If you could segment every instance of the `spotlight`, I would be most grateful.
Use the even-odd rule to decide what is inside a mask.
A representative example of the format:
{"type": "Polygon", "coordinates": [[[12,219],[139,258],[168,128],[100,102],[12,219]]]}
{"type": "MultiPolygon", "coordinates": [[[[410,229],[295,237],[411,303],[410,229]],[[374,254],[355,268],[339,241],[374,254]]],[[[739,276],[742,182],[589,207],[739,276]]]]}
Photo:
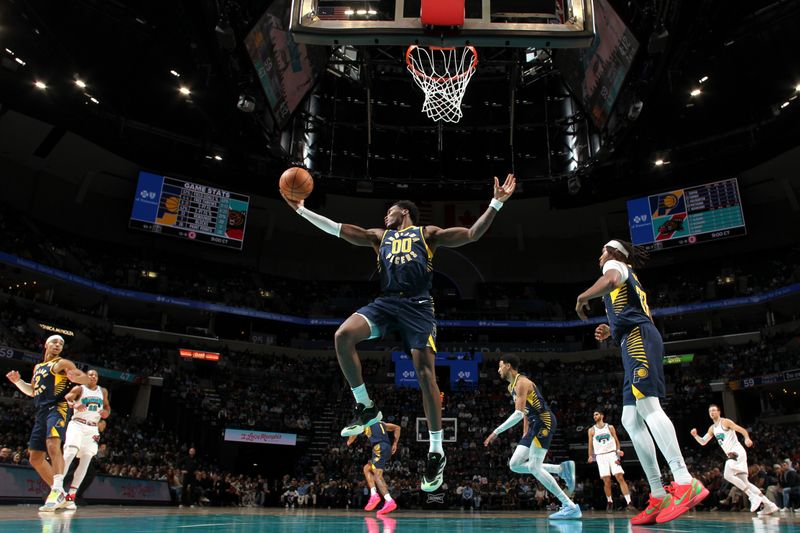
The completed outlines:
{"type": "Polygon", "coordinates": [[[703,76],[703,77],[699,79],[699,83],[704,83],[710,78],[707,76],[703,76]]]}
{"type": "Polygon", "coordinates": [[[655,166],[663,166],[664,164],[664,160],[660,159],[659,159],[654,162],[655,166]]]}
{"type": "Polygon", "coordinates": [[[173,69],[169,71],[172,75],[179,78],[180,76],[180,74],[175,70],[173,69]]]}
{"type": "Polygon", "coordinates": [[[191,95],[191,91],[188,87],[182,86],[179,89],[179,91],[182,95],[187,96],[191,95]]]}
{"type": "Polygon", "coordinates": [[[800,92],[800,84],[797,84],[795,88],[796,93],[797,92],[800,92]]]}
{"type": "Polygon", "coordinates": [[[15,62],[16,62],[22,66],[25,66],[26,64],[26,62],[20,58],[18,57],[16,57],[14,58],[15,62]]]}
{"type": "Polygon", "coordinates": [[[36,80],[34,84],[38,89],[43,90],[47,89],[47,85],[44,82],[36,80]]]}
{"type": "Polygon", "coordinates": [[[82,89],[86,88],[86,83],[80,79],[75,79],[74,83],[75,83],[76,86],[82,89]]]}
{"type": "Polygon", "coordinates": [[[237,104],[237,108],[241,111],[245,113],[252,113],[255,109],[255,99],[246,94],[242,93],[239,97],[237,104]]]}
{"type": "Polygon", "coordinates": [[[360,9],[356,11],[356,14],[361,15],[365,15],[367,14],[367,10],[363,9],[360,9]]]}
{"type": "Polygon", "coordinates": [[[346,9],[344,12],[345,15],[351,16],[355,14],[355,11],[351,9],[346,9]]]}
{"type": "Polygon", "coordinates": [[[782,109],[786,108],[790,103],[791,102],[787,101],[783,103],[782,103],[780,107],[782,109]]]}
{"type": "Polygon", "coordinates": [[[221,161],[223,160],[222,156],[218,155],[214,155],[213,158],[217,161],[221,161]]]}
{"type": "Polygon", "coordinates": [[[95,104],[99,104],[99,100],[94,97],[89,97],[90,101],[95,104]]]}
{"type": "Polygon", "coordinates": [[[702,92],[702,90],[698,88],[694,88],[690,93],[691,97],[695,97],[701,94],[702,92]]]}

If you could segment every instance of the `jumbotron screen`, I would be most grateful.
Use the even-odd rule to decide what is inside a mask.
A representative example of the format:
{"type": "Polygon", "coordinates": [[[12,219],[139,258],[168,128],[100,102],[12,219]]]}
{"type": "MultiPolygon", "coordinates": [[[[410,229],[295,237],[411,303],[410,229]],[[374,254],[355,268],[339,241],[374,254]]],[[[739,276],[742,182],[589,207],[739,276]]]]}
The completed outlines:
{"type": "Polygon", "coordinates": [[[208,186],[146,172],[140,172],[129,226],[136,229],[238,249],[242,249],[249,204],[248,196],[208,186]]]}
{"type": "Polygon", "coordinates": [[[650,251],[745,235],[746,231],[737,179],[733,178],[702,185],[662,193],[628,201],[627,206],[632,243],[650,251]]]}

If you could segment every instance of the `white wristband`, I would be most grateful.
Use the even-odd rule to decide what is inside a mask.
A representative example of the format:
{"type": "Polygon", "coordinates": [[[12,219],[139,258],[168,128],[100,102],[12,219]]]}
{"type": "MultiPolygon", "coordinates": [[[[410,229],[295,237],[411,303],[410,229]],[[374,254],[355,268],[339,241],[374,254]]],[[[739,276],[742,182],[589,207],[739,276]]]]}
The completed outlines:
{"type": "Polygon", "coordinates": [[[490,202],[489,206],[497,211],[498,211],[504,206],[503,202],[495,198],[493,198],[490,202]]]}

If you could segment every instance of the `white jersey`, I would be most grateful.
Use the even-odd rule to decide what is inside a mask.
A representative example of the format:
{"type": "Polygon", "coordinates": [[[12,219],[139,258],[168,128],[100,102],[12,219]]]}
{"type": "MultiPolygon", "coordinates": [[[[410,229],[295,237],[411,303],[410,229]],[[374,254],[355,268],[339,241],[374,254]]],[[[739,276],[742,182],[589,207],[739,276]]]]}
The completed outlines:
{"type": "Polygon", "coordinates": [[[595,425],[594,427],[593,446],[594,455],[598,456],[599,455],[611,453],[616,451],[616,443],[610,432],[608,423],[601,428],[595,425]]]}
{"type": "Polygon", "coordinates": [[[722,418],[720,422],[713,425],[712,430],[715,438],[726,454],[735,453],[741,456],[746,453],[742,445],[739,441],[734,430],[724,428],[722,425],[722,418]]]}
{"type": "Polygon", "coordinates": [[[93,390],[85,385],[81,385],[82,389],[81,395],[79,402],[86,406],[86,410],[82,411],[73,410],[72,418],[88,422],[92,424],[96,424],[100,421],[101,417],[100,413],[103,409],[104,405],[104,397],[102,387],[98,386],[93,390]]]}

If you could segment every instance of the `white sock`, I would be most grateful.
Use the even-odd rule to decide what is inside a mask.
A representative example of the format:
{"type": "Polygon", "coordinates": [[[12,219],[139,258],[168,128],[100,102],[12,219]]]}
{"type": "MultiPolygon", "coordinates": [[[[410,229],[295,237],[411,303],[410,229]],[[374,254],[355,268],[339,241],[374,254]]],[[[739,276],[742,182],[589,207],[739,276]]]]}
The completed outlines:
{"type": "Polygon", "coordinates": [[[392,498],[390,494],[388,493],[387,492],[384,496],[385,501],[388,502],[392,501],[392,498]]]}
{"type": "Polygon", "coordinates": [[[631,499],[630,494],[625,494],[623,495],[627,504],[629,504],[631,503],[631,499]]]}
{"type": "Polygon", "coordinates": [[[374,487],[370,489],[370,495],[373,496],[377,494],[377,489],[374,487]]]}
{"type": "Polygon", "coordinates": [[[366,407],[372,407],[373,403],[369,397],[366,388],[365,384],[361,383],[363,384],[355,388],[351,388],[351,390],[357,403],[363,404],[366,407]]]}
{"type": "Polygon", "coordinates": [[[607,502],[612,504],[613,500],[611,496],[607,496],[607,502]]]}
{"type": "Polygon", "coordinates": [[[56,474],[55,476],[54,474],[53,484],[50,488],[55,491],[63,492],[63,483],[64,475],[62,474],[56,474]]]}
{"type": "Polygon", "coordinates": [[[632,442],[638,458],[648,480],[652,496],[656,498],[664,498],[666,495],[661,479],[661,475],[658,464],[654,442],[641,415],[637,411],[636,407],[631,405],[623,406],[622,421],[623,426],[629,435],[632,442]]]}
{"type": "Polygon", "coordinates": [[[692,483],[692,477],[685,464],[680,448],[674,426],[660,405],[659,399],[655,397],[647,397],[637,401],[636,408],[644,419],[659,449],[669,465],[676,483],[683,485],[692,483]]]}
{"type": "Polygon", "coordinates": [[[442,446],[442,442],[443,430],[436,431],[429,431],[430,444],[429,447],[429,453],[436,453],[444,455],[442,446]]]}

